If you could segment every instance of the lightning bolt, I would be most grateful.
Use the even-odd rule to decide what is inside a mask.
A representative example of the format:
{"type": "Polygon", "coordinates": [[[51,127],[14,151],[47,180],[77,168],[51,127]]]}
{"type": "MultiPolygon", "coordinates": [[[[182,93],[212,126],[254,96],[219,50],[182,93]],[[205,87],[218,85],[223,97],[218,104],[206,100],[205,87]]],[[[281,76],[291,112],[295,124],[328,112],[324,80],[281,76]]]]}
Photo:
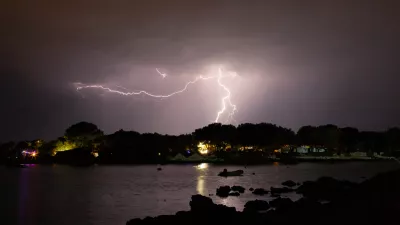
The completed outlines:
{"type": "Polygon", "coordinates": [[[216,124],[218,122],[221,115],[225,112],[226,108],[226,103],[227,103],[231,106],[232,110],[229,114],[228,117],[227,124],[229,121],[229,119],[234,121],[233,116],[237,109],[236,105],[232,104],[231,99],[231,93],[229,89],[223,84],[222,84],[221,80],[223,77],[221,68],[219,68],[218,71],[218,77],[217,81],[219,86],[223,88],[227,94],[226,96],[222,98],[222,108],[219,112],[218,110],[217,116],[215,120],[216,124]]]}
{"type": "MultiPolygon", "coordinates": [[[[122,95],[124,96],[143,95],[149,96],[155,98],[168,98],[186,91],[190,85],[192,85],[200,81],[204,81],[217,78],[217,84],[227,93],[222,99],[222,107],[217,113],[216,119],[213,121],[217,123],[220,121],[220,117],[224,114],[227,109],[227,104],[232,110],[228,113],[228,117],[226,123],[229,123],[233,121],[236,122],[233,117],[237,110],[237,106],[231,102],[231,92],[227,86],[222,83],[222,78],[227,77],[233,77],[237,74],[223,75],[221,67],[220,69],[219,67],[217,76],[197,76],[194,80],[187,82],[183,88],[174,92],[165,95],[157,94],[153,94],[143,90],[135,92],[136,91],[130,91],[123,87],[116,86],[124,89],[128,91],[121,91],[102,85],[97,84],[89,85],[84,84],[78,82],[74,84],[78,92],[84,89],[100,89],[107,92],[122,95]]],[[[157,74],[158,73],[164,78],[168,75],[160,72],[156,67],[157,74]]]]}
{"type": "Polygon", "coordinates": [[[161,73],[158,69],[157,67],[156,69],[157,73],[163,77],[161,78],[164,78],[168,75],[165,73],[161,73]]]}

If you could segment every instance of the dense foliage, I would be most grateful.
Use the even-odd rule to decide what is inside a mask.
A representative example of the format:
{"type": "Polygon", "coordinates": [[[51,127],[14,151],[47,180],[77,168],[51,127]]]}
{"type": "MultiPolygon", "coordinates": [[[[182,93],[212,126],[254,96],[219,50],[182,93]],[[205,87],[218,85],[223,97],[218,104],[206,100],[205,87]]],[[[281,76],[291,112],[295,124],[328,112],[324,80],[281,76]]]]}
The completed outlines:
{"type": "Polygon", "coordinates": [[[253,124],[247,123],[236,126],[216,123],[197,129],[191,134],[176,136],[146,133],[142,134],[134,131],[126,131],[120,130],[112,134],[106,135],[94,124],[86,122],[80,122],[66,129],[64,136],[47,142],[40,140],[0,143],[0,159],[3,163],[7,157],[18,155],[23,149],[36,149],[42,158],[53,156],[59,152],[75,149],[89,149],[96,152],[103,162],[135,163],[140,162],[151,162],[164,159],[177,154],[189,155],[197,152],[197,145],[201,142],[211,146],[216,154],[230,152],[259,152],[268,153],[283,146],[316,146],[338,154],[346,154],[357,151],[370,153],[377,152],[383,152],[387,155],[391,155],[400,150],[400,128],[391,128],[383,132],[360,131],[350,127],[340,128],[334,125],[312,126],[301,127],[296,134],[290,129],[266,123],[253,124]]]}

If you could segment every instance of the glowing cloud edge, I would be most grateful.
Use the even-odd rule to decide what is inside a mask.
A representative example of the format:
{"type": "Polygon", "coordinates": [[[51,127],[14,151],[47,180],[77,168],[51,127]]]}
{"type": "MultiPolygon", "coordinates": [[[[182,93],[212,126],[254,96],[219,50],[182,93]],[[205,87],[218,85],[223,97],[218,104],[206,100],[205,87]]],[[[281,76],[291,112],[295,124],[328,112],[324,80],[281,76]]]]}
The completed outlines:
{"type": "MultiPolygon", "coordinates": [[[[218,68],[218,76],[207,76],[205,77],[201,75],[196,77],[194,80],[187,82],[183,88],[179,90],[166,95],[154,94],[148,92],[143,90],[135,92],[133,91],[129,91],[125,92],[113,89],[109,87],[103,86],[105,85],[93,84],[89,85],[77,82],[73,84],[76,88],[76,91],[80,91],[84,89],[100,89],[108,92],[125,96],[142,95],[149,96],[155,98],[168,98],[186,91],[190,85],[194,84],[201,80],[203,81],[212,79],[217,78],[217,83],[227,94],[221,99],[222,103],[222,107],[217,113],[216,119],[214,120],[215,124],[219,122],[221,115],[225,113],[228,104],[232,109],[228,114],[228,117],[226,123],[231,123],[231,121],[236,122],[233,116],[237,110],[237,106],[231,102],[231,92],[227,86],[222,83],[222,78],[227,77],[235,77],[236,73],[229,75],[224,76],[222,72],[222,68],[218,68]]],[[[164,78],[168,75],[160,72],[156,67],[157,74],[158,73],[164,78]]],[[[126,88],[123,89],[127,90],[126,88]]]]}

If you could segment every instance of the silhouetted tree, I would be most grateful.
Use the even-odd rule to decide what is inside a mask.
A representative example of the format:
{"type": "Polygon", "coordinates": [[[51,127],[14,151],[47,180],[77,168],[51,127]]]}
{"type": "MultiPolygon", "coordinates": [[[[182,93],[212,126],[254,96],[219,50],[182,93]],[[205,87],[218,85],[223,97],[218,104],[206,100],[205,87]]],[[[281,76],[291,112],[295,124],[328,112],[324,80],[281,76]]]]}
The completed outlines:
{"type": "Polygon", "coordinates": [[[198,129],[197,128],[193,134],[196,140],[199,141],[209,141],[211,145],[212,144],[218,147],[216,148],[218,149],[223,149],[225,148],[227,144],[232,144],[234,139],[235,139],[236,134],[236,130],[235,126],[231,125],[223,125],[220,123],[212,123],[214,124],[209,124],[208,126],[198,129]]]}
{"type": "Polygon", "coordinates": [[[384,138],[384,134],[381,132],[377,132],[363,131],[365,132],[360,132],[359,137],[360,140],[359,145],[361,151],[366,152],[370,154],[377,152],[383,151],[386,147],[386,143],[384,138]]]}
{"type": "MultiPolygon", "coordinates": [[[[217,156],[236,162],[246,162],[263,161],[264,152],[252,151],[247,148],[247,151],[235,151],[231,154],[226,151],[229,144],[234,151],[240,147],[251,147],[255,150],[262,150],[267,151],[279,148],[287,144],[307,145],[324,147],[342,153],[349,153],[355,151],[362,151],[370,153],[385,151],[389,154],[400,149],[400,128],[391,128],[384,132],[360,132],[355,128],[348,127],[342,128],[330,124],[321,126],[304,126],[300,128],[296,135],[292,130],[269,123],[261,123],[257,124],[245,123],[237,126],[214,123],[195,130],[192,134],[181,135],[177,136],[171,135],[163,135],[156,133],[149,133],[141,134],[137,132],[120,130],[112,134],[104,136],[102,131],[94,124],[86,122],[81,122],[71,126],[65,131],[65,135],[55,140],[47,142],[42,140],[22,141],[16,144],[10,143],[0,144],[0,160],[4,160],[8,154],[14,154],[14,160],[20,151],[27,148],[39,149],[40,156],[48,156],[46,162],[50,162],[55,151],[63,151],[75,149],[89,153],[93,150],[99,150],[99,162],[128,163],[161,162],[169,156],[174,156],[179,153],[186,155],[192,154],[201,140],[213,145],[217,150],[217,156]]],[[[64,153],[70,156],[78,153],[64,153]]]]}
{"type": "Polygon", "coordinates": [[[319,143],[323,146],[331,150],[333,150],[339,148],[341,133],[340,129],[337,126],[329,124],[328,125],[320,126],[317,129],[317,136],[316,134],[319,143]]]}
{"type": "Polygon", "coordinates": [[[277,126],[273,124],[266,123],[254,124],[247,123],[245,124],[240,124],[237,129],[237,144],[247,146],[255,146],[258,148],[268,149],[269,148],[273,149],[280,146],[287,144],[292,144],[295,138],[295,134],[292,130],[277,126]]]}
{"type": "Polygon", "coordinates": [[[12,152],[14,148],[15,144],[14,142],[8,142],[0,144],[0,162],[3,163],[7,160],[7,158],[12,152]]]}
{"type": "Polygon", "coordinates": [[[384,136],[384,137],[386,144],[386,154],[390,155],[394,152],[392,151],[400,151],[400,129],[396,127],[388,129],[385,133],[384,136]]]}
{"type": "Polygon", "coordinates": [[[317,128],[313,126],[304,126],[300,128],[297,133],[297,143],[301,145],[316,145],[321,144],[317,137],[317,128]]]}
{"type": "Polygon", "coordinates": [[[85,122],[80,122],[78,123],[73,125],[66,129],[65,134],[66,137],[69,138],[76,138],[84,136],[103,135],[103,132],[95,125],[91,123],[85,122]]]}
{"type": "Polygon", "coordinates": [[[339,152],[337,153],[342,153],[342,149],[344,153],[354,152],[357,151],[357,145],[359,142],[359,133],[358,129],[350,127],[340,128],[341,132],[341,137],[340,144],[341,148],[339,152]]]}
{"type": "Polygon", "coordinates": [[[29,148],[30,146],[29,142],[25,141],[21,141],[17,143],[14,148],[15,150],[19,151],[29,148]]]}
{"type": "Polygon", "coordinates": [[[91,123],[85,122],[82,122],[75,124],[66,129],[64,138],[73,141],[79,147],[94,147],[92,146],[95,140],[99,140],[99,137],[103,136],[103,132],[95,125],[91,123]]]}
{"type": "Polygon", "coordinates": [[[56,148],[56,144],[57,140],[53,140],[48,142],[43,143],[43,145],[39,148],[39,152],[41,156],[46,155],[50,155],[50,156],[54,154],[55,153],[54,150],[56,148]]]}

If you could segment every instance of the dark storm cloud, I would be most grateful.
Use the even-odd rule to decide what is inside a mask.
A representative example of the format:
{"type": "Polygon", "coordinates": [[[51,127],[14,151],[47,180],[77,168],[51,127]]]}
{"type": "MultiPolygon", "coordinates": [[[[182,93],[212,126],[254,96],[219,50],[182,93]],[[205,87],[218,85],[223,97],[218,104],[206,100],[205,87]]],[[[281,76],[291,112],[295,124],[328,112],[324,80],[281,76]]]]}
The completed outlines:
{"type": "Polygon", "coordinates": [[[202,72],[208,64],[223,64],[245,77],[262,77],[256,88],[240,89],[248,93],[249,99],[238,99],[241,107],[237,119],[241,122],[273,122],[296,129],[301,125],[332,123],[345,126],[357,126],[362,129],[384,129],[389,126],[400,125],[397,87],[400,82],[398,65],[400,33],[398,23],[400,14],[398,1],[266,1],[241,1],[235,0],[215,1],[43,1],[8,1],[1,4],[2,25],[1,46],[1,101],[3,106],[0,114],[1,140],[43,137],[48,138],[60,135],[67,126],[77,121],[86,120],[96,123],[108,133],[120,128],[171,133],[185,133],[208,123],[214,112],[200,104],[208,104],[206,100],[192,92],[190,97],[181,96],[176,99],[161,104],[157,101],[134,101],[116,96],[98,96],[85,92],[85,98],[73,91],[72,82],[101,83],[113,81],[124,84],[130,79],[135,81],[129,88],[139,89],[143,87],[162,92],[172,90],[180,85],[166,85],[154,80],[152,70],[156,67],[162,68],[174,77],[202,72]]]}

